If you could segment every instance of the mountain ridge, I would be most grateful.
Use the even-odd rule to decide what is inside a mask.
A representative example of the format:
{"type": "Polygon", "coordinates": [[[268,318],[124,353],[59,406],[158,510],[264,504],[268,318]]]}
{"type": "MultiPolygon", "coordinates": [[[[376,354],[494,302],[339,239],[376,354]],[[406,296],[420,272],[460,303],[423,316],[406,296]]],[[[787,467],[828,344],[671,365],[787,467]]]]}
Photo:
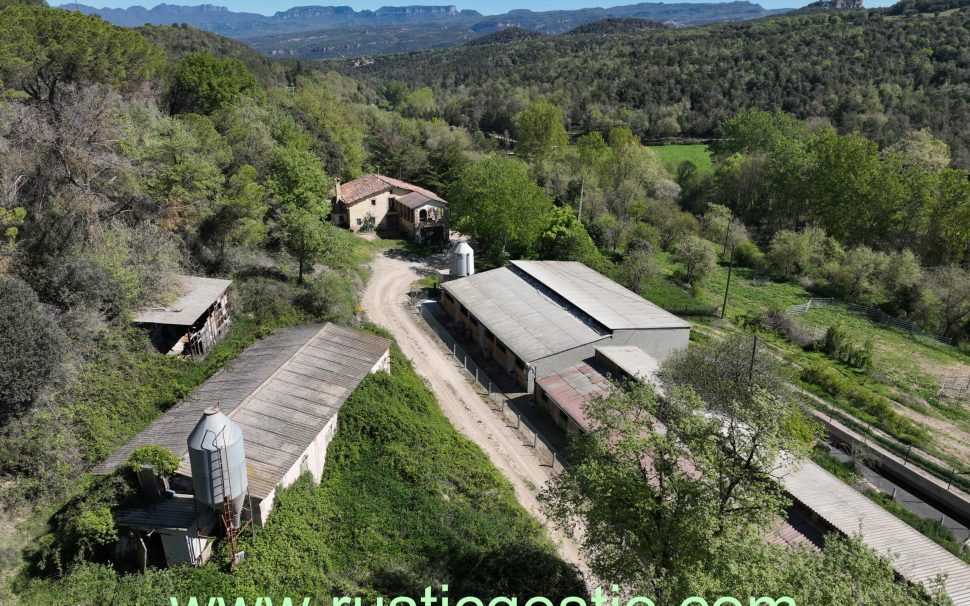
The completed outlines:
{"type": "Polygon", "coordinates": [[[150,8],[136,6],[125,9],[100,8],[79,4],[62,4],[60,8],[98,15],[111,23],[129,27],[182,24],[243,41],[267,55],[307,59],[350,57],[456,46],[481,36],[512,27],[517,27],[545,34],[562,34],[581,25],[608,18],[640,18],[675,25],[694,25],[717,22],[750,20],[783,12],[788,9],[770,10],[747,0],[736,0],[732,2],[672,3],[648,2],[605,8],[596,7],[568,10],[533,11],[528,9],[516,9],[500,15],[486,15],[452,5],[424,5],[384,6],[375,10],[356,10],[349,6],[296,6],[268,15],[232,11],[222,6],[203,4],[195,6],[160,4],[150,8]]]}

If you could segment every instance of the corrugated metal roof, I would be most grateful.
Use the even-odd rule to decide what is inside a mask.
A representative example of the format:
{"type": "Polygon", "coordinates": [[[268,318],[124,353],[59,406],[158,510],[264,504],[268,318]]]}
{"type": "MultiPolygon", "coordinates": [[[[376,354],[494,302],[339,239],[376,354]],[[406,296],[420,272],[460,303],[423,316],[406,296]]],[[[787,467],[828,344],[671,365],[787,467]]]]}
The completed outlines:
{"type": "Polygon", "coordinates": [[[614,364],[631,378],[657,383],[656,376],[660,366],[658,361],[638,347],[631,345],[624,346],[598,346],[595,351],[614,364]]]}
{"type": "Polygon", "coordinates": [[[192,326],[226,290],[231,284],[231,280],[179,275],[182,296],[169,306],[148,307],[137,310],[133,319],[134,323],[148,323],[183,326],[192,326]]]}
{"type": "Polygon", "coordinates": [[[956,606],[970,606],[970,566],[966,563],[825,470],[810,460],[804,460],[796,470],[786,465],[779,474],[787,493],[845,535],[860,534],[864,543],[881,555],[891,554],[893,567],[901,576],[911,582],[933,588],[937,575],[946,575],[946,592],[956,606]]]}
{"type": "Polygon", "coordinates": [[[689,323],[666,311],[583,264],[575,261],[511,261],[512,265],[551,290],[611,330],[665,328],[690,328],[689,323]]]}
{"type": "Polygon", "coordinates": [[[499,268],[445,283],[442,288],[460,302],[501,341],[522,359],[528,362],[603,339],[606,335],[594,329],[592,325],[584,322],[551,297],[523,279],[508,268],[499,268]]]}
{"type": "Polygon", "coordinates": [[[769,532],[767,532],[765,538],[768,543],[784,546],[803,546],[814,551],[819,551],[818,546],[807,536],[794,526],[787,520],[783,518],[779,518],[775,522],[769,532]]]}
{"type": "Polygon", "coordinates": [[[218,404],[223,412],[239,425],[243,432],[250,492],[253,497],[263,498],[271,492],[340,408],[346,399],[386,352],[390,344],[387,339],[331,324],[279,329],[270,336],[257,342],[192,392],[183,403],[170,410],[95,469],[95,473],[109,473],[125,461],[137,446],[157,443],[183,459],[181,472],[190,475],[186,439],[206,408],[218,404]]]}

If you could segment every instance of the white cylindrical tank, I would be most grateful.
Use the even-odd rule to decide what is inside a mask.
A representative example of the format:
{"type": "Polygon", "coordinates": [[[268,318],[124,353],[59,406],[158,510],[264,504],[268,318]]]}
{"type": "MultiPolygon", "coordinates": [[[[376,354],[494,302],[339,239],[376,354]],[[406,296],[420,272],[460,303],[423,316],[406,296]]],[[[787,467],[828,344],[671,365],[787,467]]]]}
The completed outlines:
{"type": "Polygon", "coordinates": [[[455,277],[464,277],[473,275],[475,273],[474,266],[474,253],[472,248],[465,242],[458,242],[451,251],[450,262],[451,275],[455,277]]]}
{"type": "Polygon", "coordinates": [[[232,522],[237,529],[241,521],[241,511],[248,488],[248,482],[242,430],[215,406],[206,409],[187,439],[195,499],[206,506],[221,511],[226,507],[227,501],[231,501],[234,515],[232,522]]]}

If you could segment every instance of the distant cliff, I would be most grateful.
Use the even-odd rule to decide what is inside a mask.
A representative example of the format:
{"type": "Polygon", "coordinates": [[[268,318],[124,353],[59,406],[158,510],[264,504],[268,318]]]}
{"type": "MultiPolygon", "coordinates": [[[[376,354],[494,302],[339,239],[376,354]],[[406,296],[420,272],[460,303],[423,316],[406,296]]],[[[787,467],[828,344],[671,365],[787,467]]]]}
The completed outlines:
{"type": "Polygon", "coordinates": [[[561,34],[585,24],[610,18],[643,19],[676,25],[690,25],[714,22],[747,20],[777,13],[747,1],[679,3],[650,2],[616,7],[548,11],[514,10],[502,15],[485,16],[474,10],[460,10],[454,5],[385,6],[376,10],[355,10],[349,6],[300,6],[277,12],[271,16],[249,13],[239,13],[214,5],[184,6],[161,4],[150,9],[138,6],[125,9],[95,8],[83,5],[65,4],[60,7],[98,15],[110,22],[125,26],[184,24],[244,41],[265,54],[304,58],[319,58],[373,55],[452,46],[508,28],[519,28],[545,34],[561,34]]]}

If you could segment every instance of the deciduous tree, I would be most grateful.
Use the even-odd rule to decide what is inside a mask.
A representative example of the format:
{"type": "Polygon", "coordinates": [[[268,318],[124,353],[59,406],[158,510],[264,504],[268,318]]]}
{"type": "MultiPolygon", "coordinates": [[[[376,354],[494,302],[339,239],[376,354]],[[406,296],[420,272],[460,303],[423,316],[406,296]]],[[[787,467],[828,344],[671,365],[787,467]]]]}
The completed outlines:
{"type": "Polygon", "coordinates": [[[517,151],[524,156],[540,160],[563,154],[568,143],[567,133],[562,123],[562,111],[556,106],[548,101],[540,100],[532,103],[516,116],[515,123],[518,138],[517,151]]]}
{"type": "Polygon", "coordinates": [[[940,332],[945,335],[952,336],[957,333],[962,323],[970,319],[970,270],[956,265],[951,265],[938,269],[930,274],[927,281],[927,288],[932,293],[934,300],[931,304],[931,308],[935,309],[935,313],[940,332]]]}
{"type": "Polygon", "coordinates": [[[601,268],[603,259],[582,223],[577,219],[573,211],[567,208],[557,207],[551,211],[551,222],[540,235],[537,244],[537,252],[541,259],[573,261],[580,261],[593,268],[601,268]]]}
{"type": "Polygon", "coordinates": [[[527,166],[519,160],[489,156],[467,168],[451,190],[451,215],[456,229],[472,237],[477,244],[483,257],[493,264],[501,264],[511,258],[521,258],[533,250],[543,229],[549,225],[554,208],[552,202],[537,185],[530,175],[527,166]]]}
{"type": "Polygon", "coordinates": [[[716,256],[710,244],[705,240],[697,236],[689,236],[674,248],[673,259],[684,265],[684,280],[688,283],[704,280],[716,267],[716,256]]]}
{"type": "Polygon", "coordinates": [[[324,172],[316,155],[309,151],[293,146],[282,146],[274,150],[267,180],[267,186],[278,206],[297,208],[310,212],[322,219],[330,213],[331,206],[329,197],[333,182],[324,172]]]}

